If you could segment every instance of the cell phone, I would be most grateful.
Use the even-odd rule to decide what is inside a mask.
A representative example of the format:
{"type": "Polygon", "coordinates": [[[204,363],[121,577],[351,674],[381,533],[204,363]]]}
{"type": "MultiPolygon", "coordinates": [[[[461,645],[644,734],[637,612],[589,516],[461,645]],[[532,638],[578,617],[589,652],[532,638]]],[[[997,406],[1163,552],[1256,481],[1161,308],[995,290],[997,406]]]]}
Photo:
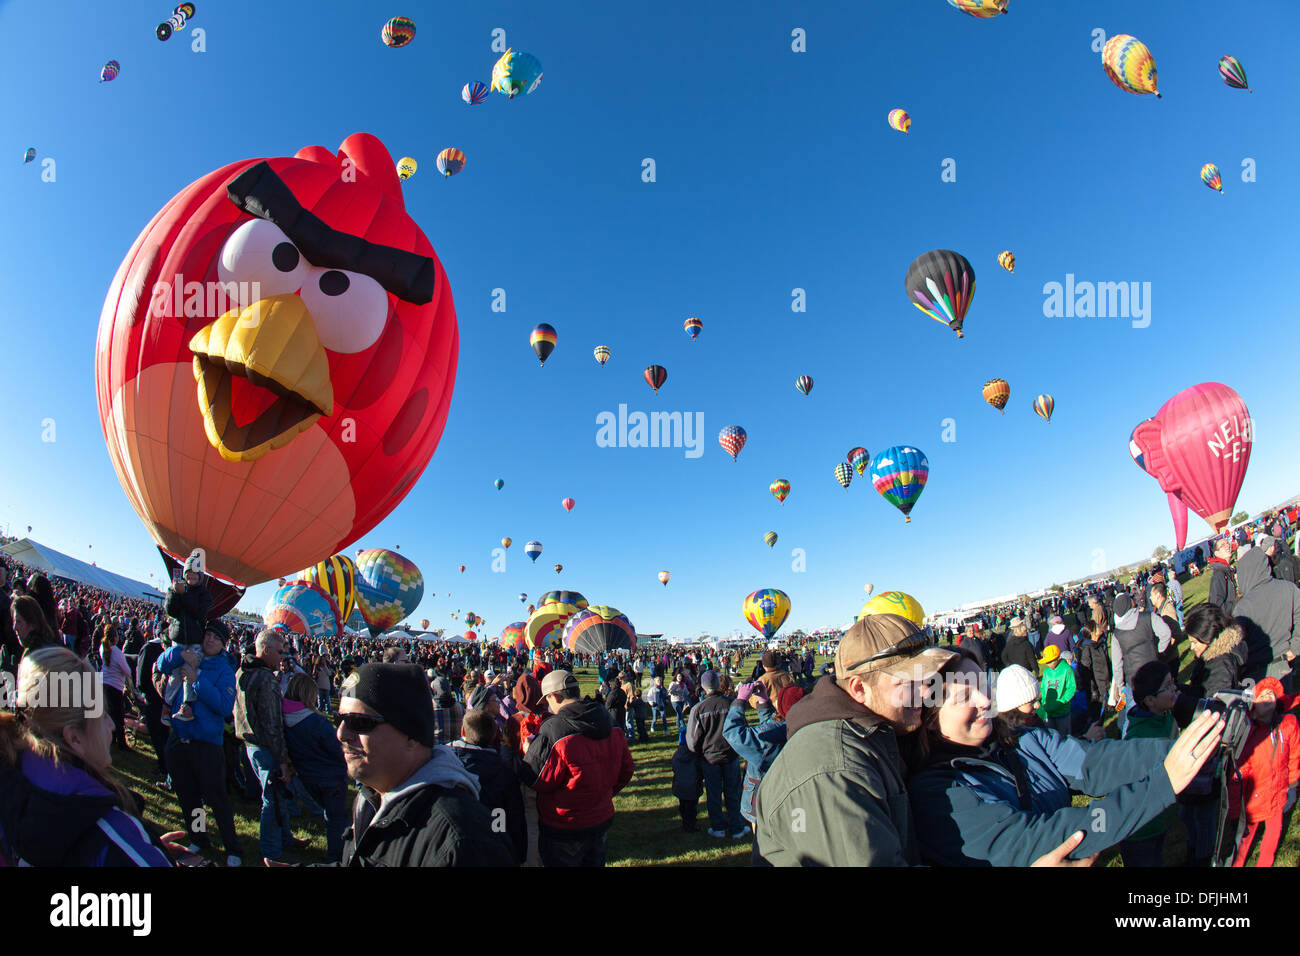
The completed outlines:
{"type": "Polygon", "coordinates": [[[172,576],[173,582],[180,582],[183,577],[183,569],[178,567],[178,568],[173,569],[172,576]]]}

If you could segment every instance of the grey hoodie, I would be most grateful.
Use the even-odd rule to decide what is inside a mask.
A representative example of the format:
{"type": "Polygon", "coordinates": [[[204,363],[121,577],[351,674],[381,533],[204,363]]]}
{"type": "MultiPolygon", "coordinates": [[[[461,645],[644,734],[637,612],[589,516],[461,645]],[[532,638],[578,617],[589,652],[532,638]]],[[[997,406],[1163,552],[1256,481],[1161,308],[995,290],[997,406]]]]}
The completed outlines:
{"type": "Polygon", "coordinates": [[[1258,672],[1267,667],[1269,676],[1283,677],[1290,672],[1292,666],[1283,659],[1287,651],[1300,655],[1300,588],[1289,582],[1273,578],[1268,558],[1261,548],[1253,548],[1238,560],[1237,579],[1242,596],[1234,607],[1234,616],[1245,632],[1249,653],[1247,671],[1258,672]]]}
{"type": "Polygon", "coordinates": [[[448,789],[463,787],[476,801],[479,796],[479,783],[476,777],[466,769],[462,763],[447,746],[438,745],[432,748],[431,759],[394,790],[382,795],[379,809],[370,822],[370,826],[383,818],[390,806],[401,797],[426,786],[434,785],[448,789]]]}

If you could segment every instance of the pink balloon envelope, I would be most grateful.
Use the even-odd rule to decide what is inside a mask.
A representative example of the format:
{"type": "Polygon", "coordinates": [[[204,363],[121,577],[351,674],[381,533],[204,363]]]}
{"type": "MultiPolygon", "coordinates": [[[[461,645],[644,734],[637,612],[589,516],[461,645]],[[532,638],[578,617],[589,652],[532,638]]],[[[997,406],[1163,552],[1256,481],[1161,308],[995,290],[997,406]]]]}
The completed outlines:
{"type": "Polygon", "coordinates": [[[1165,403],[1154,418],[1142,423],[1134,430],[1132,440],[1144,458],[1146,470],[1155,477],[1166,494],[1173,494],[1204,519],[1217,532],[1227,525],[1247,470],[1253,441],[1253,426],[1243,400],[1231,387],[1218,383],[1202,383],[1182,391],[1165,403]]]}
{"type": "Polygon", "coordinates": [[[570,497],[565,497],[561,503],[565,510],[571,512],[576,505],[576,501],[570,497]]]}
{"type": "MultiPolygon", "coordinates": [[[[1187,506],[1177,494],[1170,492],[1167,496],[1167,500],[1174,526],[1176,549],[1180,551],[1185,548],[1187,533],[1188,510],[1187,506]]],[[[1133,440],[1133,435],[1136,431],[1136,427],[1130,436],[1129,449],[1135,463],[1153,477],[1157,477],[1147,469],[1144,455],[1133,440]]]]}

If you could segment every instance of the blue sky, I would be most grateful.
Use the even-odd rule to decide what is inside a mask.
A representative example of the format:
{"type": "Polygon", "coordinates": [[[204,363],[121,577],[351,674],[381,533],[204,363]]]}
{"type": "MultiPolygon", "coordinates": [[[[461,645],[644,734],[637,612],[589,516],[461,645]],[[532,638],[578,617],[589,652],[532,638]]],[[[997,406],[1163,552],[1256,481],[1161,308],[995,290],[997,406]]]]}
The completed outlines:
{"type": "MultiPolygon", "coordinates": [[[[1292,44],[1300,8],[1286,0],[1202,10],[1174,2],[1012,3],[1010,15],[979,22],[938,1],[821,5],[652,3],[431,4],[201,2],[189,27],[205,29],[207,53],[190,51],[190,29],[162,44],[152,34],[171,3],[63,4],[53,31],[47,3],[13,0],[0,6],[0,76],[6,96],[0,286],[4,299],[0,435],[12,462],[0,478],[0,521],[56,548],[146,580],[162,566],[106,455],[93,390],[99,309],[117,266],[150,216],[186,184],[235,159],[284,155],[366,130],[422,166],[405,187],[408,209],[438,250],[456,299],[462,351],[448,426],[432,462],[406,501],[352,547],[400,547],[425,572],[426,598],[414,617],[450,625],[449,611],[477,611],[492,634],[521,614],[516,595],[566,586],[625,611],[640,631],[687,635],[750,630],[739,612],[744,595],[763,586],[785,589],[794,604],[786,629],[848,623],[863,601],[863,583],[913,593],[929,611],[1086,575],[1102,550],[1107,566],[1138,559],[1173,538],[1163,492],[1128,459],[1128,432],[1176,392],[1199,381],[1226,381],[1247,401],[1259,436],[1237,506],[1252,511],[1297,493],[1293,416],[1300,390],[1279,345],[1293,341],[1298,83],[1292,44]],[[962,251],[979,277],[963,341],[907,304],[901,281],[911,260],[933,247],[962,251]],[[861,477],[843,491],[831,473],[848,449],[908,443],[928,453],[932,476],[909,525],[861,477]],[[1080,280],[1151,282],[1151,320],[1045,318],[1044,285],[1080,280]],[[705,451],[597,447],[597,414],[628,410],[703,413],[705,451]],[[535,94],[467,108],[458,97],[465,81],[490,79],[493,28],[545,66],[535,94]],[[1163,100],[1123,93],[1103,75],[1093,29],[1138,35],[1155,54],[1163,100]],[[395,51],[379,43],[381,23],[398,12],[416,20],[415,42],[395,51]],[[542,370],[527,345],[537,322],[556,326],[560,345],[542,370]],[[1255,93],[1223,86],[1216,63],[1227,52],[1243,61],[1255,93]],[[979,386],[996,375],[1012,384],[1005,416],[982,403],[979,386]],[[743,424],[750,441],[735,464],[715,440],[723,425],[743,424]],[[449,144],[468,154],[464,173],[443,181],[432,161],[449,144]],[[669,380],[656,396],[640,378],[647,364],[665,365],[669,380]],[[514,539],[503,574],[491,572],[491,552],[503,535],[514,539]],[[1203,162],[1222,168],[1223,197],[1198,182],[1203,162]],[[1040,391],[1057,400],[1050,426],[1029,411],[1040,391]],[[913,115],[907,137],[885,124],[894,106],[913,115]],[[99,85],[98,69],[111,56],[123,64],[116,82],[99,85]],[[783,508],[766,490],[780,476],[794,485],[783,508]],[[1014,276],[996,266],[1002,248],[1017,254],[1014,276]],[[705,321],[696,343],[681,328],[691,314],[705,321]],[[534,566],[521,551],[535,537],[546,549],[534,566]],[[807,53],[791,51],[793,29],[806,30],[807,53]],[[791,311],[792,289],[806,290],[806,313],[791,311]],[[590,353],[600,343],[614,351],[603,370],[590,353]],[[793,387],[801,373],[816,380],[808,398],[793,387]],[[956,182],[940,181],[944,159],[956,160],[956,182]],[[495,288],[506,289],[506,312],[491,311],[495,288]],[[641,181],[645,157],[656,161],[656,182],[641,181]],[[44,159],[55,160],[55,182],[41,181],[44,159]],[[1258,181],[1241,182],[1248,157],[1258,181]]],[[[261,610],[272,587],[253,587],[240,607],[261,610]]]]}

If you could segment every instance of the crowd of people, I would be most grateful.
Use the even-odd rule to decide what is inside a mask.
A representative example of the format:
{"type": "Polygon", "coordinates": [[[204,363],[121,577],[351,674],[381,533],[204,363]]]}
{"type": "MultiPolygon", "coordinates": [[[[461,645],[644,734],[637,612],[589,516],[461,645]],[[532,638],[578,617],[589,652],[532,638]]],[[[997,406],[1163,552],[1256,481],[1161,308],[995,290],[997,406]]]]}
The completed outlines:
{"type": "Polygon", "coordinates": [[[819,634],[771,648],[759,640],[731,647],[662,644],[582,656],[558,646],[517,652],[494,645],[336,635],[320,640],[213,619],[199,556],[192,556],[160,605],[116,596],[0,563],[0,645],[17,709],[0,715],[0,862],[39,865],[198,865],[213,861],[215,831],[229,867],[251,855],[235,829],[232,793],[259,804],[257,859],[271,867],[294,865],[307,841],[294,835],[295,815],[323,818],[328,866],[603,866],[617,795],[637,774],[636,748],[676,733],[671,785],[683,832],[698,833],[702,799],[711,841],[749,841],[753,865],[1088,865],[1101,851],[1117,847],[1127,866],[1161,866],[1167,834],[1177,819],[1187,831],[1187,863],[1245,863],[1260,832],[1259,866],[1271,865],[1300,781],[1300,739],[1291,665],[1300,648],[1300,597],[1286,514],[1278,514],[1250,537],[1217,539],[1207,602],[1186,610],[1178,576],[1167,566],[1049,597],[990,609],[958,633],[887,614],[864,616],[836,641],[819,634]],[[113,753],[146,736],[151,740],[160,787],[172,792],[185,830],[162,834],[144,822],[142,803],[113,776],[113,753]],[[1230,710],[1205,703],[1247,689],[1241,741],[1229,755],[1230,710]],[[103,698],[59,699],[48,688],[89,678],[103,698]],[[582,695],[579,672],[599,682],[593,695],[582,695]],[[1095,798],[1087,808],[1071,804],[1079,792],[1095,798]]]}

